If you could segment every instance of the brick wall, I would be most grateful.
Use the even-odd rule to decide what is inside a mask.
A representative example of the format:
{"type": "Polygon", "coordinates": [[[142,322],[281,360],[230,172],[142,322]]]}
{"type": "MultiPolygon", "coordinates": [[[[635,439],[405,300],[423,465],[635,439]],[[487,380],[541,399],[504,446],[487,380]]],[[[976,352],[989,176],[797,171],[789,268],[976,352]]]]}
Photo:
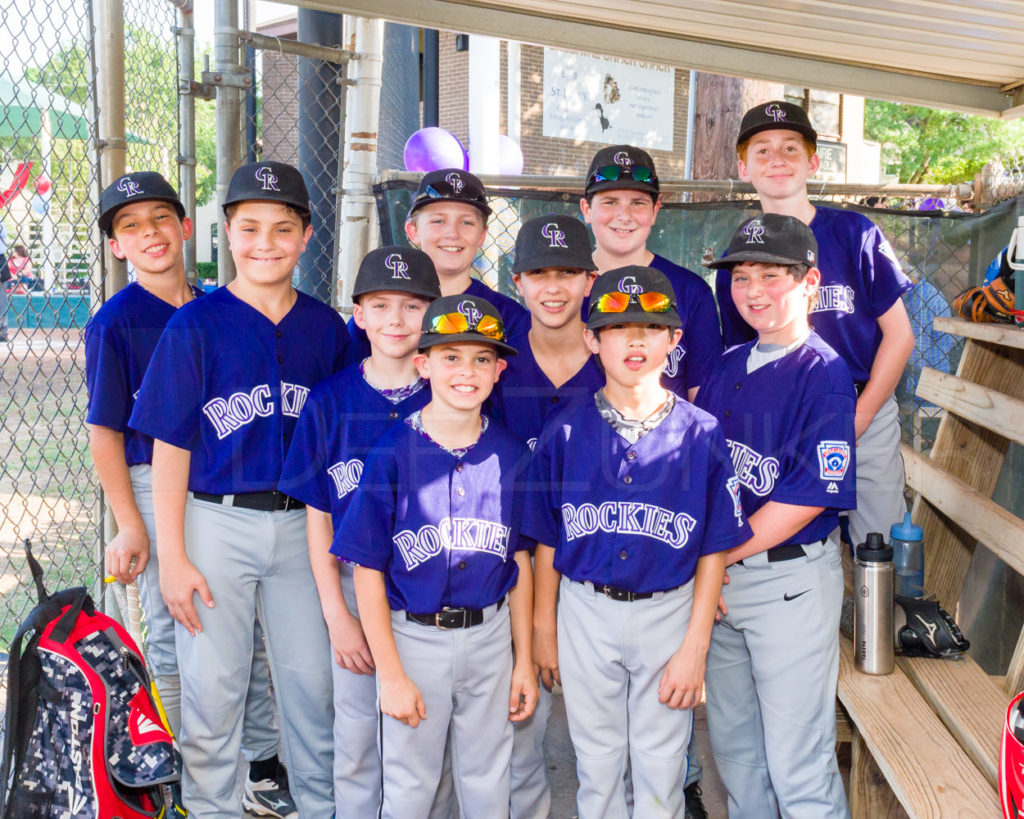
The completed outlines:
{"type": "MultiPolygon", "coordinates": [[[[523,44],[521,51],[521,146],[524,156],[524,174],[584,175],[594,153],[605,144],[543,136],[543,47],[523,44]]],[[[455,51],[455,34],[441,31],[439,82],[440,126],[452,132],[468,147],[468,53],[455,51]]],[[[674,126],[673,151],[651,151],[659,174],[663,178],[682,178],[684,173],[689,73],[677,68],[675,72],[674,126]]],[[[507,133],[507,49],[503,41],[501,52],[501,77],[502,97],[500,130],[507,133]]]]}

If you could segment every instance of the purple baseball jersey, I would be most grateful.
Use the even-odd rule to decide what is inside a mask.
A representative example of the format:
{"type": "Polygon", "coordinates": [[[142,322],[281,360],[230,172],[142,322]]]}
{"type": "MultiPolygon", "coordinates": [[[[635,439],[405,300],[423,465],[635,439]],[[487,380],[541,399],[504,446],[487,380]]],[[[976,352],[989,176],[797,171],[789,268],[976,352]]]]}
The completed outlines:
{"type": "Polygon", "coordinates": [[[352,494],[361,477],[367,458],[380,437],[394,424],[427,404],[431,395],[428,384],[403,400],[395,404],[366,382],[359,364],[354,364],[318,384],[310,394],[299,417],[283,468],[279,490],[321,511],[330,513],[337,531],[352,494]]]}
{"type": "Polygon", "coordinates": [[[492,417],[516,434],[533,449],[547,418],[557,413],[567,412],[582,400],[591,400],[594,393],[604,386],[605,379],[597,357],[592,355],[580,370],[564,384],[556,388],[538,365],[528,341],[524,335],[518,348],[518,355],[507,358],[508,365],[489,398],[492,417]]]}
{"type": "Polygon", "coordinates": [[[522,532],[555,549],[554,568],[572,580],[616,587],[637,593],[664,591],[682,585],[693,577],[699,556],[736,547],[752,535],[734,489],[736,480],[721,429],[713,417],[681,400],[659,425],[631,445],[602,418],[593,401],[582,402],[575,410],[557,419],[557,429],[547,430],[535,449],[529,475],[530,492],[524,506],[522,532]]]}
{"type": "Polygon", "coordinates": [[[813,332],[800,347],[747,373],[747,358],[755,341],[729,349],[722,357],[697,395],[695,404],[718,418],[726,437],[737,478],[743,510],[749,517],[769,500],[793,505],[826,507],[823,512],[786,542],[797,545],[821,540],[838,526],[838,511],[856,507],[854,415],[857,395],[845,362],[813,332]]]}
{"type": "MultiPolygon", "coordinates": [[[[722,351],[721,334],[714,298],[710,287],[699,275],[655,253],[650,265],[667,276],[673,288],[677,311],[682,321],[682,339],[670,354],[661,379],[663,386],[685,399],[689,388],[699,387],[722,351]]],[[[584,299],[582,314],[586,322],[589,309],[589,299],[584,299]]]]}
{"type": "Polygon", "coordinates": [[[308,393],[316,384],[342,367],[349,339],[342,319],[332,308],[298,291],[295,305],[277,325],[223,286],[200,300],[185,305],[174,314],[156,348],[128,425],[151,437],[192,452],[188,489],[217,495],[276,490],[285,453],[308,393]]]}
{"type": "MultiPolygon", "coordinates": [[[[124,287],[102,306],[86,325],[84,336],[88,399],[87,423],[106,427],[124,433],[125,456],[127,465],[148,464],[152,462],[152,439],[128,427],[128,422],[148,365],[162,333],[177,308],[154,295],[136,282],[124,287]]],[[[202,289],[191,286],[193,296],[197,298],[203,295],[202,289]]]]}
{"type": "MultiPolygon", "coordinates": [[[[472,278],[469,285],[463,293],[481,297],[489,301],[498,311],[506,330],[506,340],[513,340],[529,331],[531,323],[530,315],[519,302],[492,289],[476,278],[472,278]]],[[[351,340],[349,355],[349,362],[360,361],[372,352],[365,332],[355,324],[354,319],[350,318],[347,327],[351,340]]]]}
{"type": "Polygon", "coordinates": [[[529,454],[526,445],[498,423],[489,423],[477,443],[459,458],[413,428],[409,419],[393,426],[381,437],[367,460],[362,477],[335,536],[331,552],[344,560],[385,573],[388,600],[392,609],[427,614],[441,611],[444,606],[478,609],[494,604],[514,587],[519,573],[512,554],[534,544],[520,535],[521,495],[529,454]]]}
{"type": "MultiPolygon", "coordinates": [[[[819,246],[819,266],[822,277],[817,304],[812,311],[811,327],[846,362],[854,381],[867,382],[882,337],[877,321],[913,285],[902,270],[889,243],[880,229],[865,216],[856,212],[816,206],[816,213],[810,225],[819,246]]],[[[726,347],[752,340],[756,334],[742,318],[732,300],[730,271],[722,268],[716,276],[716,293],[721,314],[724,341],[726,347]]]]}

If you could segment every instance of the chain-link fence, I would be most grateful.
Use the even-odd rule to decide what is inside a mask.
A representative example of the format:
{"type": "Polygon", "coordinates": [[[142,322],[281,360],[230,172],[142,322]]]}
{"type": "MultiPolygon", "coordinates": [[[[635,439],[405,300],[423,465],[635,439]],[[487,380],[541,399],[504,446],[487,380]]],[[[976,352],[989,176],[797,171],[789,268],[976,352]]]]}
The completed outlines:
{"type": "MultiPolygon", "coordinates": [[[[0,75],[0,186],[4,191],[0,214],[12,278],[0,314],[7,318],[0,357],[0,653],[6,649],[13,632],[35,600],[19,544],[30,538],[45,570],[48,588],[94,584],[101,569],[101,509],[99,489],[88,453],[82,331],[95,305],[89,277],[98,282],[101,263],[100,235],[94,224],[100,184],[96,150],[98,105],[93,82],[96,62],[94,4],[80,0],[12,0],[0,17],[0,53],[5,67],[0,75]]],[[[155,169],[177,182],[176,50],[173,7],[163,0],[124,0],[127,155],[128,169],[155,169]]]]}

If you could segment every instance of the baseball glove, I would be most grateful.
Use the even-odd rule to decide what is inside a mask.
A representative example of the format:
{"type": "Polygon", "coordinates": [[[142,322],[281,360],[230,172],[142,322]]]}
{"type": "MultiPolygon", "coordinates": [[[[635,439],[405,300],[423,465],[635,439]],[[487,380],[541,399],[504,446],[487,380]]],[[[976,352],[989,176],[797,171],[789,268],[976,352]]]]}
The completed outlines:
{"type": "Polygon", "coordinates": [[[896,595],[894,610],[895,644],[897,652],[905,656],[918,657],[950,657],[966,652],[971,645],[947,611],[942,608],[936,600],[912,598],[896,595]]]}
{"type": "Polygon", "coordinates": [[[976,323],[1004,323],[1013,324],[1015,320],[1014,293],[1003,281],[1000,276],[986,285],[969,288],[954,298],[953,308],[960,317],[976,323]]]}

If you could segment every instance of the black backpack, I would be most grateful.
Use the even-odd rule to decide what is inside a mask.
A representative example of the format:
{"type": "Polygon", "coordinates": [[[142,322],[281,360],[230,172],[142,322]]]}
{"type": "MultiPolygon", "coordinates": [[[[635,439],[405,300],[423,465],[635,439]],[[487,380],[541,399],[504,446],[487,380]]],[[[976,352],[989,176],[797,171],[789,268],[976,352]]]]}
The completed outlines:
{"type": "Polygon", "coordinates": [[[7,671],[7,697],[3,755],[0,765],[0,819],[141,819],[145,818],[174,819],[187,815],[178,796],[182,765],[180,754],[157,705],[141,653],[131,637],[116,621],[97,610],[83,586],[49,594],[43,586],[41,569],[26,540],[25,551],[40,601],[18,630],[12,642],[7,671]]]}

